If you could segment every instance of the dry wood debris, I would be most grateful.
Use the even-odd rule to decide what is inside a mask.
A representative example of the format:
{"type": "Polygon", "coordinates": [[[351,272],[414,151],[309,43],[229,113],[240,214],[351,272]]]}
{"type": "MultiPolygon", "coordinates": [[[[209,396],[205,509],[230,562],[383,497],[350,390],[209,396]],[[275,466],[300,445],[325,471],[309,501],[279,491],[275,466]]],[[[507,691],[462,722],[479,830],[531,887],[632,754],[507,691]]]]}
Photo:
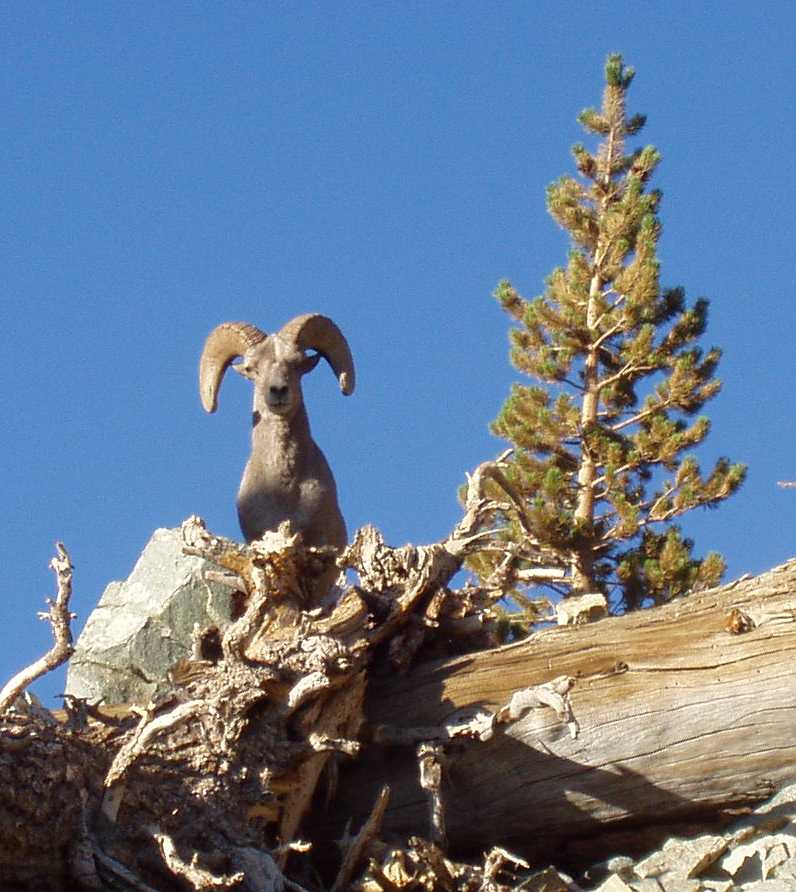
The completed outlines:
{"type": "Polygon", "coordinates": [[[539,892],[546,888],[551,892],[574,889],[570,879],[552,870],[529,873],[529,864],[498,846],[486,853],[479,864],[465,864],[449,859],[439,845],[418,837],[412,837],[405,848],[389,848],[382,846],[371,859],[364,877],[352,887],[357,892],[469,892],[510,892],[522,889],[535,889],[539,892]],[[559,885],[532,885],[534,879],[543,875],[549,882],[555,874],[559,885]]]}
{"type": "MultiPolygon", "coordinates": [[[[15,832],[0,832],[0,877],[22,889],[61,888],[76,880],[89,889],[301,889],[303,876],[313,889],[323,888],[307,865],[308,847],[298,841],[299,826],[331,756],[355,757],[359,750],[366,676],[375,660],[404,672],[420,649],[458,640],[461,651],[493,642],[494,590],[448,588],[466,555],[494,535],[488,527],[496,505],[482,495],[484,481],[500,475],[490,462],[471,475],[464,517],[446,540],[429,546],[389,548],[375,529],[364,527],[339,559],[333,548],[307,548],[287,525],[246,546],[212,535],[198,517],[183,524],[184,551],[210,560],[239,579],[240,612],[226,629],[196,629],[193,656],[171,668],[171,687],[143,708],[111,711],[70,698],[62,722],[12,707],[33,677],[70,653],[68,600],[72,567],[63,548],[53,563],[59,579],[59,594],[48,615],[56,634],[57,648],[6,686],[0,717],[0,830],[15,822],[15,832]],[[327,573],[337,558],[339,568],[355,570],[360,583],[343,591],[333,605],[315,603],[313,580],[327,573]],[[49,821],[48,829],[37,830],[41,816],[49,821]]],[[[423,888],[503,890],[506,869],[521,862],[496,848],[478,869],[455,865],[444,858],[444,801],[441,790],[445,742],[457,737],[487,739],[496,723],[512,721],[529,707],[548,705],[572,722],[565,690],[550,689],[507,704],[503,714],[466,715],[420,740],[420,765],[430,798],[432,842],[414,837],[403,855],[381,860],[385,877],[401,862],[411,877],[425,876],[423,888]]],[[[376,837],[389,793],[383,791],[366,826],[346,842],[334,889],[348,889],[367,858],[374,871],[384,846],[376,837]]]]}
{"type": "MultiPolygon", "coordinates": [[[[182,527],[186,551],[209,559],[238,581],[233,622],[222,629],[196,629],[192,656],[171,667],[169,689],[142,708],[112,708],[68,698],[66,712],[57,722],[24,689],[50,655],[13,679],[0,718],[0,888],[61,891],[67,888],[133,890],[212,889],[392,892],[400,890],[577,892],[578,886],[567,876],[494,846],[469,864],[451,857],[446,845],[457,816],[451,766],[462,765],[462,755],[530,734],[547,757],[561,759],[566,746],[589,751],[596,723],[590,720],[581,736],[570,698],[575,676],[578,716],[587,716],[588,694],[639,677],[663,677],[662,659],[644,649],[628,665],[613,659],[584,675],[563,651],[521,691],[505,685],[499,697],[394,725],[364,722],[365,685],[374,668],[393,680],[417,659],[495,644],[494,607],[500,585],[450,587],[469,550],[497,546],[489,520],[507,507],[483,496],[486,481],[501,483],[500,468],[486,463],[470,477],[464,517],[446,540],[429,546],[390,548],[375,528],[362,528],[342,556],[327,548],[307,548],[287,526],[246,546],[212,535],[196,517],[182,527]],[[317,873],[316,851],[300,837],[300,824],[326,775],[332,788],[338,759],[355,760],[363,749],[384,744],[416,753],[415,776],[426,805],[411,834],[389,837],[388,789],[369,800],[357,826],[344,834],[332,872],[317,873]],[[359,577],[330,604],[316,602],[312,583],[335,563],[359,577]],[[557,754],[549,752],[534,727],[554,728],[557,754]]],[[[796,883],[796,853],[790,811],[767,811],[761,821],[695,840],[675,839],[642,861],[613,860],[595,880],[605,892],[756,889],[755,884],[796,883]]],[[[794,623],[788,567],[769,573],[777,598],[747,598],[743,584],[718,591],[731,597],[715,631],[738,648],[771,637],[785,642],[794,623]]],[[[56,634],[56,659],[69,652],[71,565],[64,549],[55,560],[59,594],[48,615],[56,634]]],[[[517,555],[511,552],[501,566],[503,582],[517,580],[517,555]]],[[[580,635],[581,648],[593,632],[583,627],[552,630],[553,636],[580,635]]],[[[706,609],[707,592],[682,609],[685,616],[706,609]]],[[[463,661],[519,653],[514,645],[463,661]]],[[[558,573],[539,552],[537,572],[558,573]]],[[[530,536],[521,556],[524,568],[534,544],[530,536]]],[[[760,799],[761,785],[740,800],[760,799]]],[[[709,656],[723,652],[713,636],[709,656]]]]}

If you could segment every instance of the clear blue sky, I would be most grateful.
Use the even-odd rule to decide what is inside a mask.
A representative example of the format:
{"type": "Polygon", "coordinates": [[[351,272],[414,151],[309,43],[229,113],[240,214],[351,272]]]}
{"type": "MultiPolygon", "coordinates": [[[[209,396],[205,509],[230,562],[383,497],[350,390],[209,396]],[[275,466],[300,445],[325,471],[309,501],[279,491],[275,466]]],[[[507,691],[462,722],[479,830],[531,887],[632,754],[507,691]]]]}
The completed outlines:
{"type": "MultiPolygon", "coordinates": [[[[272,331],[296,314],[315,310],[334,317],[350,340],[360,375],[356,395],[343,400],[327,367],[318,368],[305,387],[314,431],[335,472],[349,529],[373,521],[393,543],[437,541],[459,518],[456,491],[466,471],[504,448],[487,430],[515,376],[507,361],[507,321],[489,294],[502,276],[532,297],[553,267],[566,261],[567,241],[544,211],[544,188],[572,166],[568,148],[582,137],[575,114],[600,100],[605,54],[618,50],[637,71],[631,107],[650,116],[642,137],[664,153],[655,184],[664,190],[663,281],[712,300],[706,343],[724,347],[722,395],[708,407],[714,430],[702,455],[706,463],[721,453],[750,465],[749,479],[736,499],[685,524],[700,549],[725,552],[731,577],[764,569],[796,554],[796,492],[776,488],[778,478],[796,478],[793,277],[794,15],[791,3],[535,2],[152,3],[10,3],[0,13],[2,233],[2,390],[0,682],[49,647],[49,630],[34,618],[53,586],[48,564],[54,540],[63,538],[76,564],[74,606],[81,627],[108,580],[124,578],[153,530],[199,513],[216,533],[238,536],[234,497],[248,451],[250,393],[242,379],[226,380],[216,416],[202,413],[195,372],[204,337],[218,322],[240,318],[272,331]]],[[[63,685],[59,674],[37,686],[47,699],[63,685]]]]}

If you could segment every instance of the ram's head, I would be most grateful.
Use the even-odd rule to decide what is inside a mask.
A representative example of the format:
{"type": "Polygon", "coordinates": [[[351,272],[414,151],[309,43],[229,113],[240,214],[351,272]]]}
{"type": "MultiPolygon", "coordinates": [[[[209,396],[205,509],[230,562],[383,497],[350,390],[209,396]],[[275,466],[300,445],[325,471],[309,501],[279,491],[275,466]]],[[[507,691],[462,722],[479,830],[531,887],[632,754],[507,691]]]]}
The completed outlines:
{"type": "Polygon", "coordinates": [[[349,396],[354,390],[355,376],[352,356],[345,338],[331,319],[317,314],[307,314],[295,318],[274,334],[268,335],[255,326],[240,322],[227,322],[216,327],[207,338],[200,362],[200,394],[205,411],[214,412],[217,407],[218,393],[223,375],[235,357],[242,357],[242,361],[232,368],[254,382],[256,411],[289,418],[303,405],[300,383],[302,376],[314,368],[321,357],[325,358],[337,376],[342,393],[349,396]]]}

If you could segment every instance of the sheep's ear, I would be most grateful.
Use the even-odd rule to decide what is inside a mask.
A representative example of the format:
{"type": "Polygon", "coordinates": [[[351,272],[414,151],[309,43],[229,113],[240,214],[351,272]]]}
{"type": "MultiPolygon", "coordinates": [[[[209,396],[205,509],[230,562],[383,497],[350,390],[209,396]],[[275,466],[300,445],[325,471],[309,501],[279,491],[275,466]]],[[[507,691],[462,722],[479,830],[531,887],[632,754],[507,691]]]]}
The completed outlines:
{"type": "Polygon", "coordinates": [[[302,375],[312,371],[318,364],[321,358],[321,353],[314,353],[303,360],[300,365],[299,368],[302,375]]]}
{"type": "Polygon", "coordinates": [[[245,361],[231,366],[232,369],[243,377],[249,380],[254,380],[254,371],[252,366],[245,361]]]}

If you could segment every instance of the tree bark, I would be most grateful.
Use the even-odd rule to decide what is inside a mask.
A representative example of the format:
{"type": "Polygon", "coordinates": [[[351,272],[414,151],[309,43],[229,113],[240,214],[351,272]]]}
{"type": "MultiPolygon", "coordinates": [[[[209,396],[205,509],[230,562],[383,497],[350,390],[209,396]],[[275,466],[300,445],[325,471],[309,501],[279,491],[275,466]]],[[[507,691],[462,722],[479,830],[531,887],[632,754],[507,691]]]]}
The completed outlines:
{"type": "MultiPolygon", "coordinates": [[[[472,854],[498,843],[527,858],[566,866],[611,853],[610,845],[642,845],[656,835],[769,796],[773,790],[796,779],[796,688],[792,661],[796,644],[796,560],[757,577],[686,597],[665,606],[584,625],[552,628],[518,643],[456,659],[419,665],[401,678],[389,673],[370,680],[365,710],[373,735],[387,739],[427,737],[456,711],[468,707],[498,708],[516,690],[566,675],[576,679],[569,698],[580,730],[574,738],[551,709],[534,709],[484,742],[449,745],[443,791],[447,837],[454,853],[472,854]]],[[[331,812],[313,815],[312,832],[319,841],[339,837],[346,819],[356,826],[365,818],[381,785],[388,784],[393,792],[382,823],[383,836],[428,835],[428,800],[421,787],[413,748],[372,746],[340,776],[338,797],[331,812]]]]}

